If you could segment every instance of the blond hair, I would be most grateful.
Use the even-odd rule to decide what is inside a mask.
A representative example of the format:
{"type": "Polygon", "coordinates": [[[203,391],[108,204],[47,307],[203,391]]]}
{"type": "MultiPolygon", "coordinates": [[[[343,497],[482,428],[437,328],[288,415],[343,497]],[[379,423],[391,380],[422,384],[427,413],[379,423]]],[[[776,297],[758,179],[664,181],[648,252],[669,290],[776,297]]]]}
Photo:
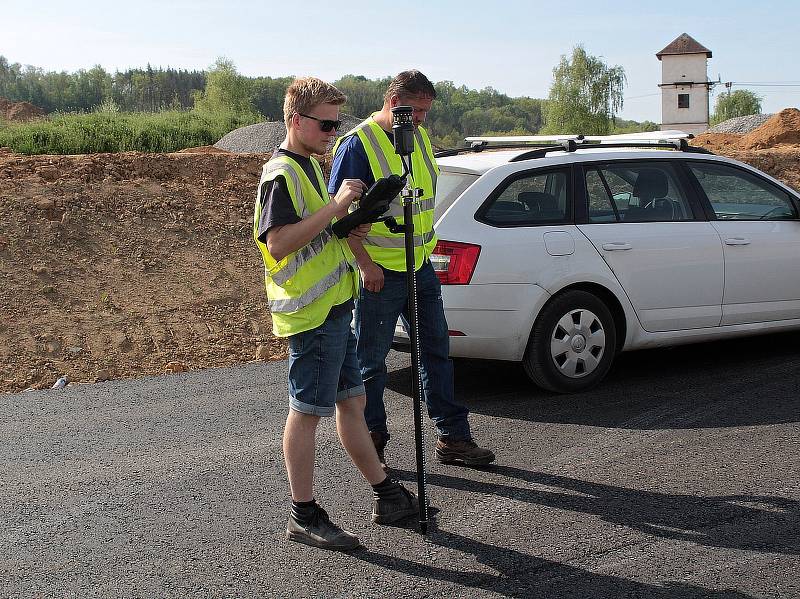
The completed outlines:
{"type": "Polygon", "coordinates": [[[291,119],[294,114],[303,113],[308,114],[312,109],[321,104],[331,104],[339,106],[346,102],[346,96],[334,86],[314,77],[296,78],[287,90],[284,101],[284,120],[288,129],[291,119]]]}

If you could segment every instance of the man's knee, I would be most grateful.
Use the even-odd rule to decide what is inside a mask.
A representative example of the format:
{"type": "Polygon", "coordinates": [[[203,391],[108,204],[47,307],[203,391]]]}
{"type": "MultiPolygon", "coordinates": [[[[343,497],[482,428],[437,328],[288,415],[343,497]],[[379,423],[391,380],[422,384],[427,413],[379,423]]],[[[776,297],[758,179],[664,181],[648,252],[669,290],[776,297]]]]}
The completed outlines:
{"type": "Polygon", "coordinates": [[[363,415],[366,404],[366,395],[362,394],[356,396],[352,396],[336,402],[336,410],[348,415],[353,414],[363,415]]]}
{"type": "Polygon", "coordinates": [[[294,426],[308,428],[315,428],[318,424],[321,418],[319,415],[303,412],[290,407],[287,419],[287,424],[294,426]]]}

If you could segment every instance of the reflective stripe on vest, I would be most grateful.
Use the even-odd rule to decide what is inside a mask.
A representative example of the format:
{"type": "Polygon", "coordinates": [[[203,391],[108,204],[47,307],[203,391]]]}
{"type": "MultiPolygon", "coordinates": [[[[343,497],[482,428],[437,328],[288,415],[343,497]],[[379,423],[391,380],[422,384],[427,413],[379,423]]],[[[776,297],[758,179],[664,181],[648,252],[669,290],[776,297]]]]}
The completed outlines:
{"type": "Polygon", "coordinates": [[[279,161],[275,161],[269,160],[264,167],[265,173],[270,174],[277,171],[283,174],[287,185],[293,185],[294,194],[290,193],[298,211],[298,215],[302,218],[308,217],[308,212],[305,206],[305,202],[303,197],[300,179],[296,171],[292,168],[285,168],[284,164],[279,161]]]}
{"type": "Polygon", "coordinates": [[[284,180],[296,213],[302,218],[309,216],[325,206],[329,201],[321,170],[317,162],[311,159],[320,189],[324,190],[322,196],[299,164],[286,155],[275,157],[265,164],[259,185],[254,214],[254,237],[262,255],[265,267],[265,285],[272,317],[274,334],[281,336],[293,335],[316,327],[323,323],[332,306],[342,303],[352,298],[357,291],[357,277],[351,265],[352,257],[348,246],[333,235],[330,224],[306,245],[278,261],[270,254],[266,245],[258,240],[258,226],[260,218],[262,197],[267,183],[281,176],[284,180]]]}
{"type": "Polygon", "coordinates": [[[335,270],[320,280],[301,296],[296,298],[276,299],[269,299],[268,302],[270,309],[273,313],[290,313],[298,311],[304,308],[323,295],[341,279],[353,272],[347,260],[342,260],[337,266],[335,270]]]}
{"type": "MultiPolygon", "coordinates": [[[[405,239],[404,235],[396,237],[386,237],[376,236],[372,237],[368,236],[365,239],[369,241],[372,245],[385,248],[405,248],[405,239]]],[[[414,235],[414,246],[422,246],[430,242],[434,237],[434,231],[430,231],[422,235],[414,235]]]]}
{"type": "Polygon", "coordinates": [[[331,240],[334,233],[330,225],[322,231],[304,247],[291,254],[291,258],[284,267],[270,275],[275,283],[279,285],[283,285],[296,274],[303,264],[309,261],[315,256],[320,254],[323,250],[325,245],[331,240]]]}

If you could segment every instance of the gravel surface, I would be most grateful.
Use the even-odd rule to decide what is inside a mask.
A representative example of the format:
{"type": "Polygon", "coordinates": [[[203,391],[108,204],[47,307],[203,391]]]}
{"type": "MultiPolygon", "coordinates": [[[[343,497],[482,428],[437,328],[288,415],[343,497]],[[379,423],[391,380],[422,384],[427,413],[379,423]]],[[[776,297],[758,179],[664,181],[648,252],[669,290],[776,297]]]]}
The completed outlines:
{"type": "MultiPolygon", "coordinates": [[[[286,137],[286,129],[283,122],[275,121],[259,123],[239,128],[223,136],[214,146],[227,151],[241,153],[265,153],[274,151],[286,137]]],[[[343,113],[340,117],[343,123],[338,133],[345,133],[357,125],[363,120],[343,113]]]]}
{"type": "Polygon", "coordinates": [[[750,132],[764,124],[774,114],[756,114],[733,118],[722,122],[709,129],[707,133],[728,133],[745,134],[750,132]]]}

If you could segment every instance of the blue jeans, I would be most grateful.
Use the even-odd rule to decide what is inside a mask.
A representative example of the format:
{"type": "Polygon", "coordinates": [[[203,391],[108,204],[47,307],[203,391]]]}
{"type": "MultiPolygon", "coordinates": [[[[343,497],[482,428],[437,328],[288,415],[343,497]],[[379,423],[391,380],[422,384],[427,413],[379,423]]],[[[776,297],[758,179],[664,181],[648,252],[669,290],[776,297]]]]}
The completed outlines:
{"type": "Polygon", "coordinates": [[[364,389],[355,350],[355,338],[351,329],[351,313],[348,311],[338,316],[329,318],[316,328],[288,337],[289,351],[288,385],[290,408],[301,413],[324,417],[334,416],[336,402],[363,395],[364,389]]]}
{"type": "MultiPolygon", "coordinates": [[[[449,337],[441,295],[441,286],[430,263],[426,262],[417,272],[417,306],[421,355],[421,375],[425,401],[429,415],[435,424],[440,436],[455,440],[471,439],[467,407],[455,399],[453,385],[453,366],[449,356],[449,337]]],[[[406,273],[384,270],[384,286],[380,292],[371,292],[362,287],[359,297],[356,301],[355,320],[358,357],[367,397],[365,417],[370,432],[378,432],[388,441],[387,419],[383,397],[387,376],[385,361],[393,339],[396,323],[401,313],[408,322],[407,286],[406,273]]]]}

